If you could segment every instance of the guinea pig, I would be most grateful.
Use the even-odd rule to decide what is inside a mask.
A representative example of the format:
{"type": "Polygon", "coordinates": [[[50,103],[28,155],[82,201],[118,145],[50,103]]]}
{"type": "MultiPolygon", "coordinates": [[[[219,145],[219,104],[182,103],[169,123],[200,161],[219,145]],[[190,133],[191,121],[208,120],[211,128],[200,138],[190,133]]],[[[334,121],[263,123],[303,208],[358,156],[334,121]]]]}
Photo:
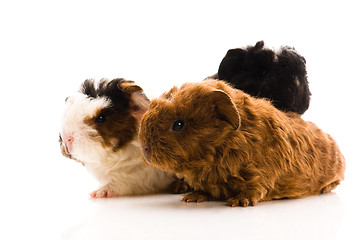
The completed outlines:
{"type": "Polygon", "coordinates": [[[214,77],[230,83],[235,87],[255,97],[266,98],[272,101],[273,105],[282,111],[291,112],[302,114],[309,108],[311,94],[309,88],[306,67],[306,59],[298,53],[294,48],[287,46],[282,47],[276,52],[270,49],[264,47],[264,41],[258,41],[255,46],[249,46],[245,48],[229,49],[219,66],[218,72],[214,77]]]}
{"type": "Polygon", "coordinates": [[[151,101],[149,110],[142,117],[139,135],[139,139],[146,161],[152,165],[170,173],[174,173],[179,177],[184,177],[185,181],[195,190],[189,194],[184,196],[183,201],[190,202],[199,202],[211,200],[226,200],[228,206],[244,206],[253,205],[260,201],[287,198],[298,198],[330,192],[344,179],[345,161],[336,142],[329,134],[325,133],[314,124],[304,121],[297,113],[286,113],[277,109],[267,100],[252,97],[240,90],[235,89],[223,81],[211,79],[207,79],[198,83],[187,83],[179,87],[173,87],[170,91],[151,101]]]}
{"type": "Polygon", "coordinates": [[[108,80],[102,79],[97,85],[94,80],[84,80],[79,92],[70,97],[66,98],[65,107],[61,122],[60,141],[61,152],[65,156],[80,162],[97,178],[103,186],[89,195],[94,198],[112,197],[153,193],[166,190],[175,181],[175,176],[145,163],[141,151],[138,140],[138,131],[140,118],[149,107],[149,101],[142,89],[132,81],[121,79],[108,80]]]}

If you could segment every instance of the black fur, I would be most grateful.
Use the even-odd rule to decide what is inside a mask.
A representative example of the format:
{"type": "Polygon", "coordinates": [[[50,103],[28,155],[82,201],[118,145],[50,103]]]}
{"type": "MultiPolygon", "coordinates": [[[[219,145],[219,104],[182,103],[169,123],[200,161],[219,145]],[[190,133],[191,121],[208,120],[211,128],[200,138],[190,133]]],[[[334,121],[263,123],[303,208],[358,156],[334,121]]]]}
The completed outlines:
{"type": "Polygon", "coordinates": [[[97,86],[94,81],[95,80],[89,79],[85,80],[81,86],[80,92],[86,95],[91,98],[104,97],[108,99],[112,102],[113,106],[115,105],[118,107],[123,109],[128,107],[129,101],[129,97],[130,97],[128,93],[122,91],[122,90],[119,86],[120,83],[127,82],[133,82],[131,81],[125,80],[121,78],[117,78],[119,79],[114,79],[110,81],[105,80],[101,80],[97,86]]]}
{"type": "Polygon", "coordinates": [[[274,106],[283,111],[290,112],[294,112],[302,114],[308,109],[311,95],[308,84],[306,68],[306,60],[293,48],[287,46],[282,48],[277,53],[270,49],[264,48],[264,41],[258,41],[255,46],[249,46],[244,49],[241,48],[228,50],[226,55],[221,62],[216,77],[219,79],[227,81],[237,88],[242,90],[253,96],[258,97],[267,98],[271,100],[274,106]]]}
{"type": "Polygon", "coordinates": [[[104,97],[110,101],[110,105],[104,108],[98,110],[95,116],[85,120],[85,123],[95,128],[103,139],[106,146],[112,147],[115,152],[133,139],[137,133],[137,120],[131,113],[130,99],[132,94],[121,87],[127,83],[134,83],[121,78],[110,80],[103,79],[97,84],[95,84],[94,80],[88,79],[84,81],[80,89],[80,92],[88,96],[91,100],[104,97]]]}
{"type": "Polygon", "coordinates": [[[98,94],[97,95],[97,90],[95,85],[94,80],[90,79],[86,79],[82,84],[80,90],[80,92],[86,95],[90,98],[96,98],[98,94]]]}

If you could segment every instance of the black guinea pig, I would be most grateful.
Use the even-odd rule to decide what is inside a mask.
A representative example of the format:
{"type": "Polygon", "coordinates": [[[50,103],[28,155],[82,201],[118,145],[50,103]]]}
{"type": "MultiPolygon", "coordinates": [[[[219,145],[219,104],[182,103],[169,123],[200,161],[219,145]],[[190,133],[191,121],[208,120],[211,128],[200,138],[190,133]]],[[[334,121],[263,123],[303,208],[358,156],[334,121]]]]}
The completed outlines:
{"type": "Polygon", "coordinates": [[[285,46],[278,51],[274,51],[264,47],[264,41],[258,41],[255,46],[250,46],[243,48],[230,49],[221,62],[217,74],[212,76],[230,83],[235,87],[255,97],[264,98],[271,100],[274,106],[279,109],[286,112],[294,112],[302,114],[308,109],[311,95],[308,83],[305,58],[298,53],[293,47],[285,46]]]}

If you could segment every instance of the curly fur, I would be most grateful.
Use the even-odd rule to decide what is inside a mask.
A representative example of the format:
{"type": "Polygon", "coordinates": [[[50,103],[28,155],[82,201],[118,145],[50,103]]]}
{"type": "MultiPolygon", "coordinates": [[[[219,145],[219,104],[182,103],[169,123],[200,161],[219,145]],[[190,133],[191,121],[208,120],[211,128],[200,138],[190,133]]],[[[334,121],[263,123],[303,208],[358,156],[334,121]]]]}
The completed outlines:
{"type": "Polygon", "coordinates": [[[211,79],[197,83],[186,83],[179,88],[175,87],[157,99],[151,101],[150,108],[142,117],[139,138],[146,160],[151,164],[185,179],[195,191],[184,197],[183,201],[227,200],[228,206],[244,206],[253,205],[257,202],[283,198],[297,198],[329,192],[337,186],[344,177],[345,162],[337,144],[331,136],[325,133],[314,124],[301,119],[298,114],[283,112],[277,109],[267,100],[255,98],[239,90],[234,89],[224,82],[211,79]]]}
{"type": "Polygon", "coordinates": [[[60,136],[60,144],[62,155],[80,162],[103,184],[101,188],[91,193],[91,197],[113,197],[127,195],[153,193],[166,190],[176,177],[150,165],[145,164],[138,141],[138,130],[140,117],[149,108],[149,101],[143,93],[142,89],[133,82],[122,79],[115,79],[110,81],[103,79],[97,84],[92,80],[85,80],[79,92],[67,98],[62,120],[60,136]]]}
{"type": "Polygon", "coordinates": [[[294,112],[302,114],[308,109],[311,95],[308,84],[306,68],[306,59],[298,53],[294,48],[288,46],[282,47],[278,52],[265,48],[263,41],[258,41],[255,46],[249,46],[245,48],[230,49],[220,64],[216,78],[227,81],[237,88],[253,96],[271,99],[274,106],[283,111],[290,112],[294,112]]]}

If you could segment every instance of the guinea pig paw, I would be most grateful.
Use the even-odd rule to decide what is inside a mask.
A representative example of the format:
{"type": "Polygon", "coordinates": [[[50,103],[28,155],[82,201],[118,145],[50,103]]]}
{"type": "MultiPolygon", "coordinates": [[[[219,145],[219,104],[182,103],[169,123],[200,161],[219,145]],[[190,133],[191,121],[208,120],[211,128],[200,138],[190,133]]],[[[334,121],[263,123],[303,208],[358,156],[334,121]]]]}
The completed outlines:
{"type": "Polygon", "coordinates": [[[90,193],[90,197],[93,198],[109,198],[116,197],[116,195],[113,190],[112,191],[108,185],[107,185],[103,187],[90,193]]]}
{"type": "Polygon", "coordinates": [[[191,191],[192,189],[187,182],[184,181],[184,179],[178,179],[171,183],[169,187],[170,188],[170,192],[176,194],[185,193],[191,191]]]}
{"type": "Polygon", "coordinates": [[[239,197],[234,197],[227,200],[227,206],[233,207],[242,206],[240,207],[254,206],[256,202],[255,200],[247,199],[249,198],[239,197]]]}
{"type": "Polygon", "coordinates": [[[330,184],[323,188],[322,187],[321,193],[324,194],[330,192],[337,187],[337,185],[341,184],[340,183],[340,180],[336,180],[338,181],[333,182],[330,184]]]}
{"type": "Polygon", "coordinates": [[[211,198],[207,195],[201,192],[193,192],[188,194],[183,197],[182,201],[187,202],[194,202],[198,203],[206,201],[209,201],[210,199],[211,198]]]}

